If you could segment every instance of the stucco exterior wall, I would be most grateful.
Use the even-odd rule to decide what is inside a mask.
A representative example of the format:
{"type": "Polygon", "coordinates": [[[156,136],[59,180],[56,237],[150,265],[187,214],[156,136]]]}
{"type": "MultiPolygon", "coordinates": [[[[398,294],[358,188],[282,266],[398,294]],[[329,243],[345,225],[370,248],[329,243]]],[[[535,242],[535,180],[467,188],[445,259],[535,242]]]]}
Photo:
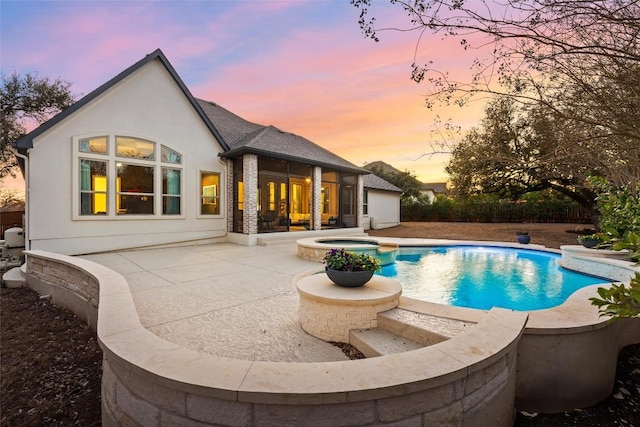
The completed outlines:
{"type": "Polygon", "coordinates": [[[364,216],[364,230],[371,228],[375,229],[392,227],[400,224],[400,193],[370,189],[365,189],[368,193],[368,214],[364,216]]]}
{"type": "MultiPolygon", "coordinates": [[[[77,254],[204,239],[214,241],[226,235],[227,195],[225,188],[227,179],[226,164],[218,157],[221,147],[166,69],[159,61],[153,61],[136,71],[54,127],[37,137],[29,153],[28,200],[28,237],[31,249],[39,249],[65,254],[77,254]],[[182,204],[181,215],[163,217],[159,215],[78,216],[79,205],[78,160],[74,154],[78,138],[101,135],[117,135],[137,137],[156,142],[158,152],[162,144],[182,154],[183,166],[181,185],[182,204]],[[220,173],[220,215],[199,217],[200,171],[220,173]]],[[[155,189],[156,198],[162,189],[155,189]]],[[[109,170],[107,174],[115,174],[115,170],[109,170]]],[[[156,188],[161,180],[156,179],[156,188]]]]}

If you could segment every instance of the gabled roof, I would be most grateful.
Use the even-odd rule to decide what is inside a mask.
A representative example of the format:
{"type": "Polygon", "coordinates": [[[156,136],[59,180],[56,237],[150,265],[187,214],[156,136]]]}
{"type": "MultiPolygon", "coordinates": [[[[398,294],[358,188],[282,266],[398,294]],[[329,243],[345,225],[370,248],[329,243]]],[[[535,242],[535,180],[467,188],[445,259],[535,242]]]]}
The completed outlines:
{"type": "Polygon", "coordinates": [[[368,174],[369,172],[353,164],[307,139],[291,133],[283,131],[273,126],[266,126],[247,121],[215,103],[199,99],[198,103],[230,147],[229,151],[222,153],[221,157],[234,158],[246,153],[251,153],[279,159],[295,161],[360,174],[368,174]]]}
{"type": "Polygon", "coordinates": [[[224,150],[229,150],[228,146],[204,113],[202,109],[190,92],[173,67],[160,49],[156,50],[82,98],[78,101],[15,142],[14,145],[21,153],[25,153],[26,150],[33,147],[33,140],[38,136],[55,126],[129,76],[142,67],[155,60],[159,60],[182,91],[210,131],[218,141],[224,150]]]}
{"type": "Polygon", "coordinates": [[[405,191],[374,174],[369,174],[364,176],[363,177],[363,186],[364,188],[380,190],[395,192],[403,193],[405,191]]]}
{"type": "Polygon", "coordinates": [[[220,156],[233,158],[246,153],[251,153],[286,160],[301,162],[358,174],[368,174],[368,171],[355,165],[308,140],[302,137],[282,131],[272,126],[266,126],[250,122],[211,102],[195,99],[160,49],[157,49],[81,99],[14,143],[19,152],[24,153],[33,146],[34,139],[64,120],[129,76],[152,61],[157,60],[164,66],[225,152],[220,156]]]}
{"type": "Polygon", "coordinates": [[[435,183],[424,183],[422,187],[422,191],[427,191],[431,190],[432,191],[436,194],[443,194],[447,193],[447,183],[445,182],[439,182],[435,183]]]}

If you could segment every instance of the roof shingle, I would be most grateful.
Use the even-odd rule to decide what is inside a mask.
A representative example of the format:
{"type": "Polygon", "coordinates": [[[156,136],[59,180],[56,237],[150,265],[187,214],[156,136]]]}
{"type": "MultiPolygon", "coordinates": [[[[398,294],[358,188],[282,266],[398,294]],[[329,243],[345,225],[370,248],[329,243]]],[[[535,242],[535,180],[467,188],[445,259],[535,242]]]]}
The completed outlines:
{"type": "Polygon", "coordinates": [[[273,126],[266,126],[247,121],[215,103],[203,100],[197,99],[203,110],[230,148],[230,150],[221,155],[225,157],[234,157],[249,152],[289,160],[294,160],[361,174],[369,174],[366,170],[355,165],[305,138],[279,129],[273,126]]]}
{"type": "Polygon", "coordinates": [[[364,188],[374,189],[395,192],[403,193],[405,191],[374,174],[369,174],[364,176],[363,177],[363,184],[364,188]]]}

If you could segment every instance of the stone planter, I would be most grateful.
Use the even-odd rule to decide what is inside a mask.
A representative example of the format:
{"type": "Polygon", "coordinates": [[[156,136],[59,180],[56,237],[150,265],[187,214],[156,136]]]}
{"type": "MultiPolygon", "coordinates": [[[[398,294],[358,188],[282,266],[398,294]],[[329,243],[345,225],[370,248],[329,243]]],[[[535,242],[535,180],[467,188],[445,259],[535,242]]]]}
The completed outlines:
{"type": "Polygon", "coordinates": [[[530,236],[525,232],[517,232],[517,239],[520,244],[528,244],[530,241],[530,236]]]}
{"type": "Polygon", "coordinates": [[[325,269],[327,275],[332,282],[339,286],[346,287],[357,287],[362,286],[368,282],[373,276],[374,271],[343,271],[337,270],[325,269]]]}

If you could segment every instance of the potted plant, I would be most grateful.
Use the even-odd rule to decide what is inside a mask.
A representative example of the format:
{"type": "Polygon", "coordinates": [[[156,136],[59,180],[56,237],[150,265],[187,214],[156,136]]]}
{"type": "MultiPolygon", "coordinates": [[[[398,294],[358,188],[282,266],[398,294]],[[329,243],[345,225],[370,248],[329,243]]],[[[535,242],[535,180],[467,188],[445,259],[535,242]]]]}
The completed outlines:
{"type": "Polygon", "coordinates": [[[579,243],[586,248],[594,248],[600,244],[604,242],[604,240],[600,235],[596,233],[597,234],[579,235],[578,238],[579,243]]]}
{"type": "Polygon", "coordinates": [[[522,244],[528,244],[530,241],[530,237],[528,233],[528,232],[521,231],[517,231],[516,233],[518,242],[522,244]]]}
{"type": "Polygon", "coordinates": [[[340,286],[352,287],[362,286],[370,280],[375,272],[380,270],[381,266],[380,261],[374,257],[366,253],[361,253],[346,251],[343,249],[332,249],[325,254],[323,261],[327,276],[335,283],[340,286]]]}

